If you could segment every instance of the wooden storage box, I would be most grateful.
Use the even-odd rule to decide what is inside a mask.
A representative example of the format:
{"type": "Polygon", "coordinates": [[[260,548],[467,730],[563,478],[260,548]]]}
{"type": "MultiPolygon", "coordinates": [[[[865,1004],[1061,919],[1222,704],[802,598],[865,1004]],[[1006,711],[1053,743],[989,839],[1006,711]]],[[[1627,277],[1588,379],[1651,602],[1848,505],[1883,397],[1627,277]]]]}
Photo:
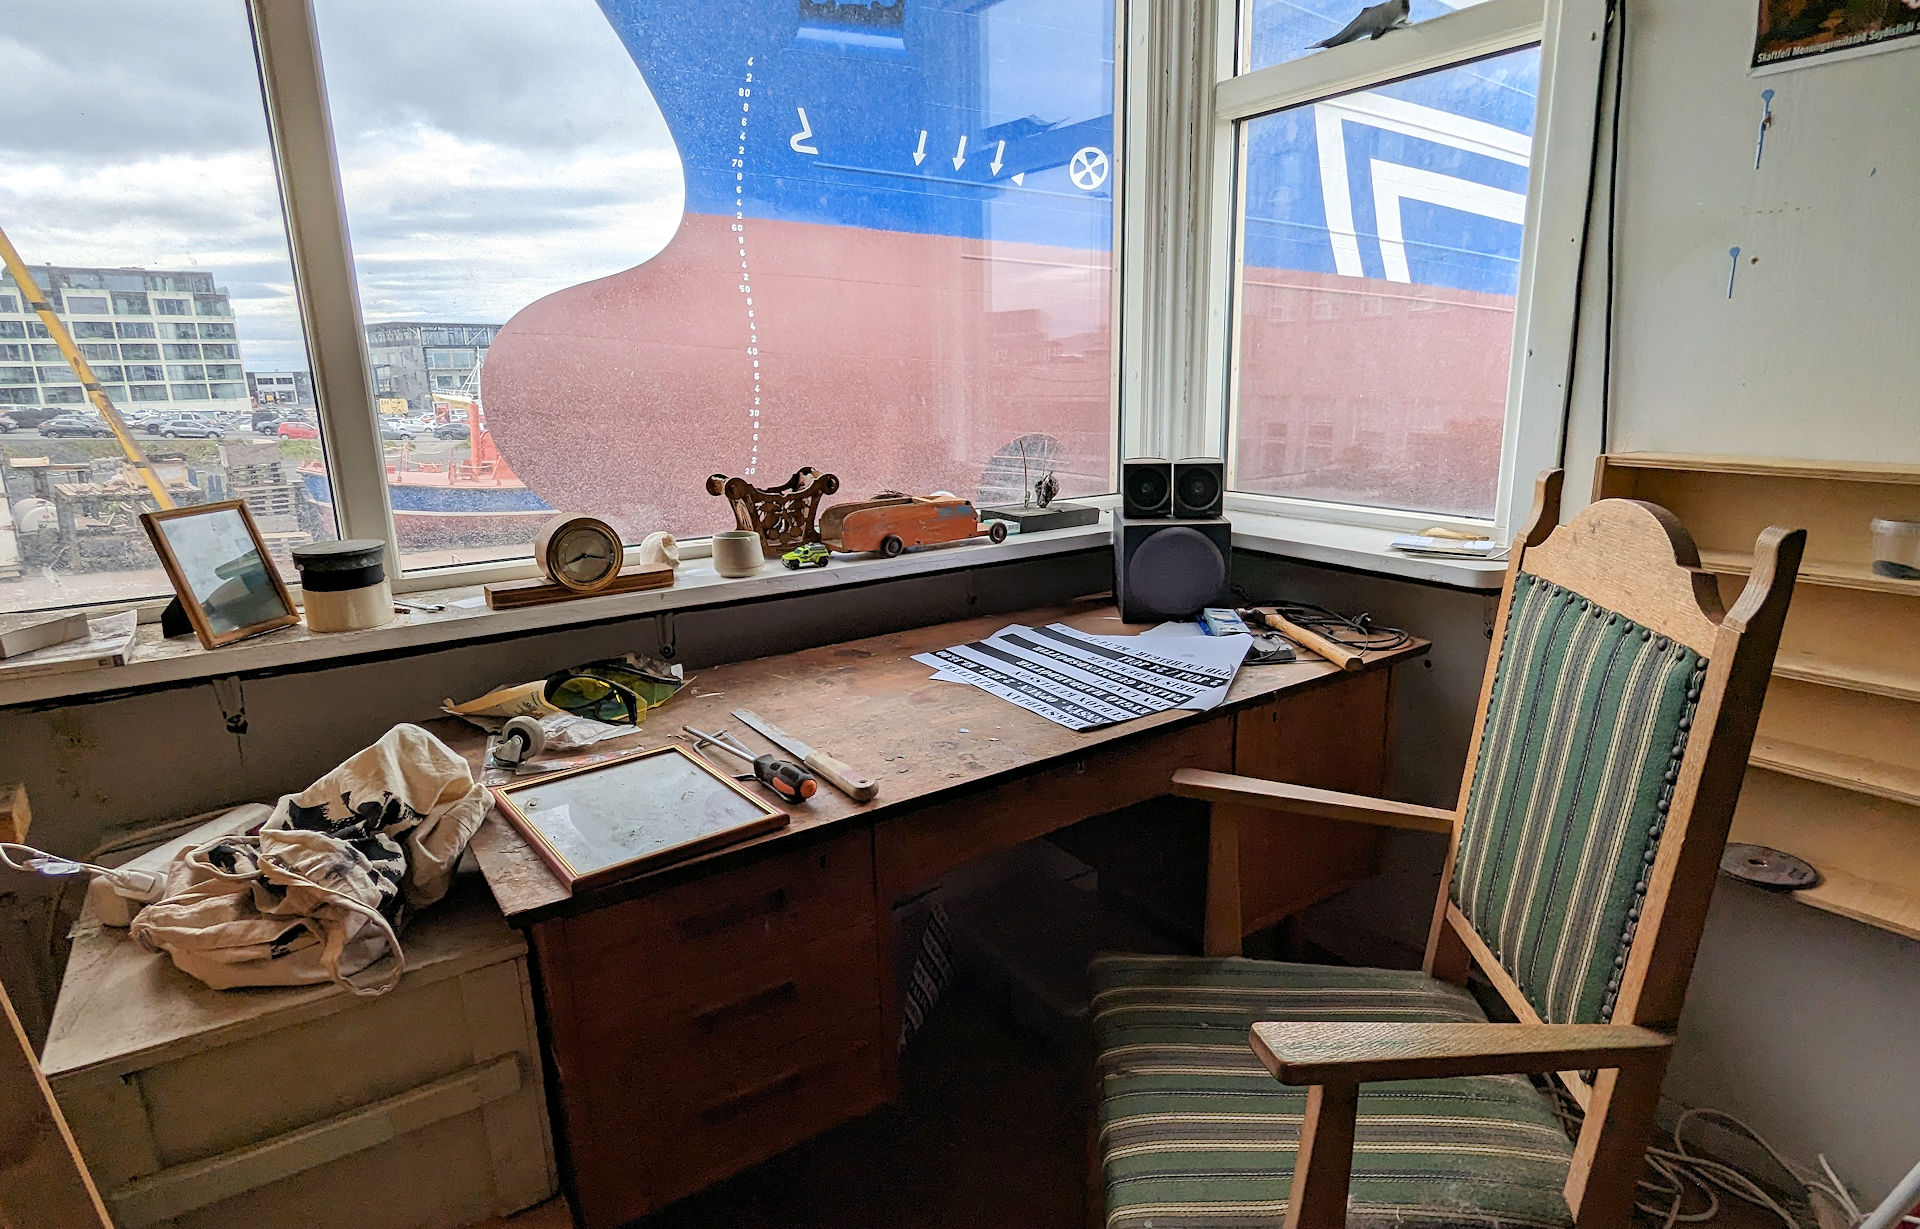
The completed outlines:
{"type": "Polygon", "coordinates": [[[478,876],[461,876],[447,899],[421,915],[402,938],[409,965],[398,987],[381,998],[360,998],[334,987],[213,991],[86,916],[77,933],[42,1064],[117,1226],[209,1229],[287,1225],[349,1229],[449,1229],[529,1207],[555,1192],[555,1175],[524,940],[506,925],[478,876]]]}

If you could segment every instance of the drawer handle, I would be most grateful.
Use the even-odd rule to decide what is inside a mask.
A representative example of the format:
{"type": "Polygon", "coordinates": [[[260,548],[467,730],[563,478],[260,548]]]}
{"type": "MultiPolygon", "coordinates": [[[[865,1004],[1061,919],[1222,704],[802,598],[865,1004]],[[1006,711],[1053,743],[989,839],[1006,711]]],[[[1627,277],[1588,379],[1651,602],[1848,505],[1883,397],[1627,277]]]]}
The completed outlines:
{"type": "Polygon", "coordinates": [[[795,1067],[769,1081],[736,1094],[728,1100],[703,1111],[702,1118],[710,1124],[718,1125],[750,1111],[759,1105],[794,1090],[810,1075],[826,1066],[822,1065],[811,1068],[795,1067]]]}
{"type": "Polygon", "coordinates": [[[717,1031],[722,1025],[736,1018],[758,1015],[783,1007],[797,999],[797,982],[790,979],[778,984],[761,989],[735,1001],[711,1007],[695,1015],[692,1022],[701,1030],[709,1033],[717,1031]]]}
{"type": "Polygon", "coordinates": [[[708,936],[754,918],[783,912],[788,906],[788,891],[783,886],[760,898],[733,902],[713,912],[684,919],[678,925],[683,938],[696,939],[708,936]]]}

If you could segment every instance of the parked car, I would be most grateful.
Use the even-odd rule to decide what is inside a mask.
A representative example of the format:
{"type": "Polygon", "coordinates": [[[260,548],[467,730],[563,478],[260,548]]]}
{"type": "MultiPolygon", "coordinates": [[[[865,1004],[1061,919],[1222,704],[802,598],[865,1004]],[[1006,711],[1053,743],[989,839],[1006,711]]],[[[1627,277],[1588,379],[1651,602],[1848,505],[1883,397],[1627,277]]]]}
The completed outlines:
{"type": "Polygon", "coordinates": [[[380,436],[383,440],[394,441],[409,441],[431,436],[431,429],[419,423],[404,421],[386,421],[380,425],[380,436]]]}
{"type": "Polygon", "coordinates": [[[212,423],[190,419],[170,419],[157,424],[152,430],[156,434],[168,439],[188,438],[211,439],[219,439],[224,437],[226,433],[222,427],[212,423]]]}
{"type": "Polygon", "coordinates": [[[65,414],[48,419],[40,424],[39,429],[42,435],[49,438],[68,437],[110,437],[112,433],[104,421],[75,414],[65,414]]]}
{"type": "Polygon", "coordinates": [[[288,421],[279,424],[276,433],[280,439],[317,439],[319,435],[318,428],[305,423],[288,421]]]}
{"type": "Polygon", "coordinates": [[[70,413],[53,407],[25,407],[7,412],[21,429],[36,429],[45,422],[70,413]]]}
{"type": "Polygon", "coordinates": [[[437,439],[443,440],[466,441],[470,439],[470,424],[464,420],[457,420],[439,424],[433,428],[433,436],[437,439]]]}
{"type": "Polygon", "coordinates": [[[12,416],[5,414],[0,414],[0,433],[10,433],[20,428],[19,425],[12,416]]]}

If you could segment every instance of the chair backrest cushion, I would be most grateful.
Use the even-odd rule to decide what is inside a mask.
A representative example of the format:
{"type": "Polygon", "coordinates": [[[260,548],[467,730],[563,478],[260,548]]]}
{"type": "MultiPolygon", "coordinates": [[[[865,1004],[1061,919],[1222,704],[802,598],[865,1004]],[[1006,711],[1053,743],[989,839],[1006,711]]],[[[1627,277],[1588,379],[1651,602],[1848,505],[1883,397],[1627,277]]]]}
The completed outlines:
{"type": "Polygon", "coordinates": [[[1523,572],[1517,576],[1449,890],[1453,900],[1543,1019],[1551,1023],[1598,1023],[1610,1019],[1708,663],[1699,654],[1565,588],[1523,572]]]}

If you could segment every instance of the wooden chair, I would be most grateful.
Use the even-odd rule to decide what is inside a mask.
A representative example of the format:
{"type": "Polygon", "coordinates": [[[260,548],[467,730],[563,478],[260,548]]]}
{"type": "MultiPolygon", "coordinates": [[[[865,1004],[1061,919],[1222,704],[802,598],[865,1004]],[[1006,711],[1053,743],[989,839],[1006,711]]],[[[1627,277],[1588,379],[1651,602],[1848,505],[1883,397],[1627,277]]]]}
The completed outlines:
{"type": "Polygon", "coordinates": [[[1531,524],[1512,549],[1459,806],[1440,810],[1194,769],[1175,773],[1173,792],[1213,803],[1204,957],[1101,956],[1092,968],[1100,1089],[1099,1150],[1111,1229],[1284,1225],[1291,1229],[1484,1225],[1598,1229],[1626,1226],[1669,1051],[1804,544],[1805,531],[1770,528],[1760,536],[1750,583],[1729,613],[1686,532],[1664,508],[1628,500],[1600,500],[1558,529],[1560,474],[1542,474],[1531,524]],[[1340,968],[1239,959],[1238,831],[1277,811],[1451,835],[1422,972],[1340,968]],[[1574,1141],[1526,1075],[1557,1075],[1585,1111],[1574,1141]],[[1491,1023],[1464,986],[1477,968],[1520,1023],[1491,1023]]]}

